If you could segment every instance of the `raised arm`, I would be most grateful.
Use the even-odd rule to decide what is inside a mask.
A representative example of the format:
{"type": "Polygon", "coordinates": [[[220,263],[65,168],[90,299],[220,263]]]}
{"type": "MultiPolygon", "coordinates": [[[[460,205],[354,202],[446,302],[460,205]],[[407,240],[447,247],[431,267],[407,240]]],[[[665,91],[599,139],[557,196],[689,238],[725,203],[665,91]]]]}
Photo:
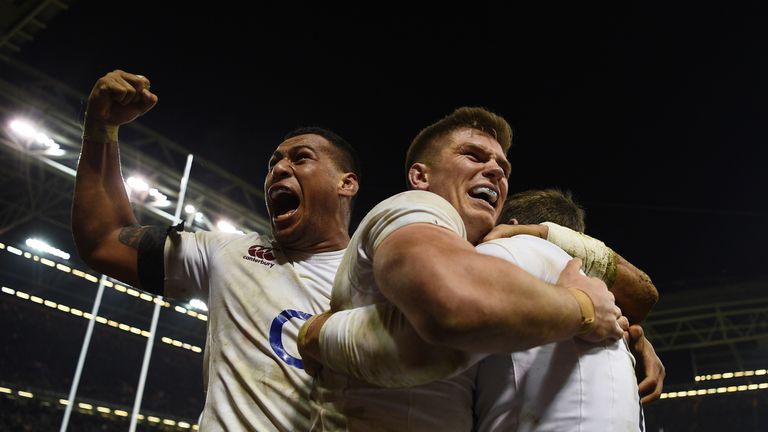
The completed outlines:
{"type": "Polygon", "coordinates": [[[587,235],[550,222],[540,224],[530,225],[499,225],[482,240],[486,241],[521,234],[527,234],[537,236],[552,242],[573,256],[583,259],[586,275],[601,278],[615,295],[616,303],[620,308],[631,324],[639,323],[646,317],[659,298],[658,291],[647,274],[633,265],[598,239],[593,238],[587,235]]]}
{"type": "Polygon", "coordinates": [[[382,292],[407,318],[421,338],[430,343],[474,352],[512,352],[568,338],[586,331],[585,337],[596,341],[620,336],[624,333],[617,321],[620,313],[603,282],[578,274],[579,260],[572,261],[562,273],[558,286],[569,288],[570,295],[562,295],[561,288],[546,284],[504,260],[479,254],[469,243],[442,228],[428,224],[412,224],[399,229],[387,237],[374,252],[374,274],[382,292]],[[587,324],[590,314],[594,314],[594,325],[587,324]]]}
{"type": "Polygon", "coordinates": [[[118,128],[150,110],[157,102],[157,96],[149,91],[149,79],[115,69],[97,81],[90,94],[85,119],[81,157],[78,165],[72,211],[72,230],[79,255],[92,268],[136,286],[140,286],[137,268],[137,249],[142,236],[150,227],[139,227],[125,189],[121,173],[118,144],[118,128]]]}

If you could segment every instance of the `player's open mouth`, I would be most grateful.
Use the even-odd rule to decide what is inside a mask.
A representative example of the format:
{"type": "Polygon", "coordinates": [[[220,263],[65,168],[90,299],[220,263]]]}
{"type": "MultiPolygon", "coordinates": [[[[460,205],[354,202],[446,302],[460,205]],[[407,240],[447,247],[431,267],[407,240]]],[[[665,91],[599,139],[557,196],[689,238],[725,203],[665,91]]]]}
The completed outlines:
{"type": "Polygon", "coordinates": [[[273,186],[268,192],[271,205],[272,215],[272,220],[279,223],[288,219],[297,211],[301,202],[300,197],[292,190],[284,186],[273,186]]]}
{"type": "Polygon", "coordinates": [[[496,203],[498,200],[499,195],[498,191],[494,188],[487,186],[479,186],[472,189],[468,194],[473,198],[482,200],[486,202],[493,208],[495,208],[496,203]]]}

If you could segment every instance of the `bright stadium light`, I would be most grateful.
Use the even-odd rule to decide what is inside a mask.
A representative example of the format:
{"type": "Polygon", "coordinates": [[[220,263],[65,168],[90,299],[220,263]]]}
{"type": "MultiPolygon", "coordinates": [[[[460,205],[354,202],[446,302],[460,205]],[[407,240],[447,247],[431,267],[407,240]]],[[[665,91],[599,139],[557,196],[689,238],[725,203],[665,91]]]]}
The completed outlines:
{"type": "Polygon", "coordinates": [[[33,138],[36,134],[36,128],[32,124],[27,121],[19,119],[15,119],[10,122],[9,126],[11,130],[19,136],[25,138],[33,138]]]}
{"type": "Polygon", "coordinates": [[[150,189],[148,184],[142,178],[131,176],[126,179],[126,183],[128,187],[132,190],[141,191],[147,191],[150,189]]]}
{"type": "Polygon", "coordinates": [[[149,188],[148,192],[150,196],[152,196],[155,200],[160,201],[167,201],[167,196],[159,191],[157,188],[149,188]]]}
{"type": "Polygon", "coordinates": [[[59,257],[66,260],[70,259],[70,254],[54,247],[43,241],[35,238],[30,238],[26,240],[26,245],[32,248],[45,253],[59,257]]]}
{"type": "Polygon", "coordinates": [[[53,148],[57,149],[61,147],[54,141],[54,140],[44,133],[38,131],[35,135],[35,141],[40,144],[41,144],[49,148],[53,148]]]}
{"type": "Polygon", "coordinates": [[[221,221],[217,222],[216,227],[221,231],[231,233],[245,234],[243,231],[239,230],[233,225],[229,222],[224,220],[219,220],[221,221]]]}
{"type": "Polygon", "coordinates": [[[154,200],[151,204],[157,207],[167,207],[171,205],[171,203],[166,195],[161,192],[156,188],[149,188],[148,193],[154,200]]]}
{"type": "Polygon", "coordinates": [[[186,214],[194,214],[196,211],[196,207],[190,204],[186,204],[188,205],[185,205],[184,210],[186,214]]]}
{"type": "Polygon", "coordinates": [[[50,137],[45,133],[41,131],[32,123],[26,120],[18,119],[14,119],[9,124],[9,128],[18,136],[34,142],[45,148],[45,153],[49,155],[58,156],[64,155],[66,152],[50,137]]]}
{"type": "Polygon", "coordinates": [[[196,299],[191,299],[189,302],[189,306],[195,309],[197,309],[203,311],[208,311],[207,305],[202,300],[196,299]]]}

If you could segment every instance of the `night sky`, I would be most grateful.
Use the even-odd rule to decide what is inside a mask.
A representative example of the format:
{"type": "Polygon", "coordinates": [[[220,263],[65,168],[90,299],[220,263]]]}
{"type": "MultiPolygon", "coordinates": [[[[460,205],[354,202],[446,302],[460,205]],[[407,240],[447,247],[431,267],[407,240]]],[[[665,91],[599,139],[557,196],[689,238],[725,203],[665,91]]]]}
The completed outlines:
{"type": "Polygon", "coordinates": [[[768,114],[768,32],[766,8],[757,4],[708,6],[626,1],[607,7],[546,3],[522,6],[476,1],[454,6],[436,3],[431,10],[418,3],[361,2],[348,9],[319,2],[250,5],[256,12],[240,10],[242,2],[178,3],[138,1],[122,4],[119,14],[111,2],[73,2],[14,57],[86,93],[98,77],[116,68],[148,76],[161,102],[139,122],[251,182],[262,185],[268,157],[286,132],[298,126],[317,125],[335,130],[361,151],[364,171],[354,222],[358,222],[375,203],[404,188],[402,160],[410,140],[423,127],[462,105],[482,105],[506,117],[514,127],[510,192],[543,187],[571,189],[587,211],[587,230],[651,275],[662,293],[724,282],[763,279],[768,275],[765,247],[768,237],[766,118],[768,114]]]}

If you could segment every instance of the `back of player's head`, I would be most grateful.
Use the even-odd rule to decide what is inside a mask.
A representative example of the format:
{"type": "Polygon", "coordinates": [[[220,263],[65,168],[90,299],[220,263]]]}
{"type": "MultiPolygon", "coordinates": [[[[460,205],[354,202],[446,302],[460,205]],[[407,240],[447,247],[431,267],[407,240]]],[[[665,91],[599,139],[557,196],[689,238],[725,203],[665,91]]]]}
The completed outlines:
{"type": "Polygon", "coordinates": [[[544,222],[553,222],[559,225],[564,226],[579,232],[585,232],[585,212],[581,206],[574,201],[570,191],[563,191],[556,189],[546,189],[544,190],[531,190],[517,193],[508,197],[498,221],[500,223],[507,223],[514,218],[521,224],[536,224],[544,222]]]}

